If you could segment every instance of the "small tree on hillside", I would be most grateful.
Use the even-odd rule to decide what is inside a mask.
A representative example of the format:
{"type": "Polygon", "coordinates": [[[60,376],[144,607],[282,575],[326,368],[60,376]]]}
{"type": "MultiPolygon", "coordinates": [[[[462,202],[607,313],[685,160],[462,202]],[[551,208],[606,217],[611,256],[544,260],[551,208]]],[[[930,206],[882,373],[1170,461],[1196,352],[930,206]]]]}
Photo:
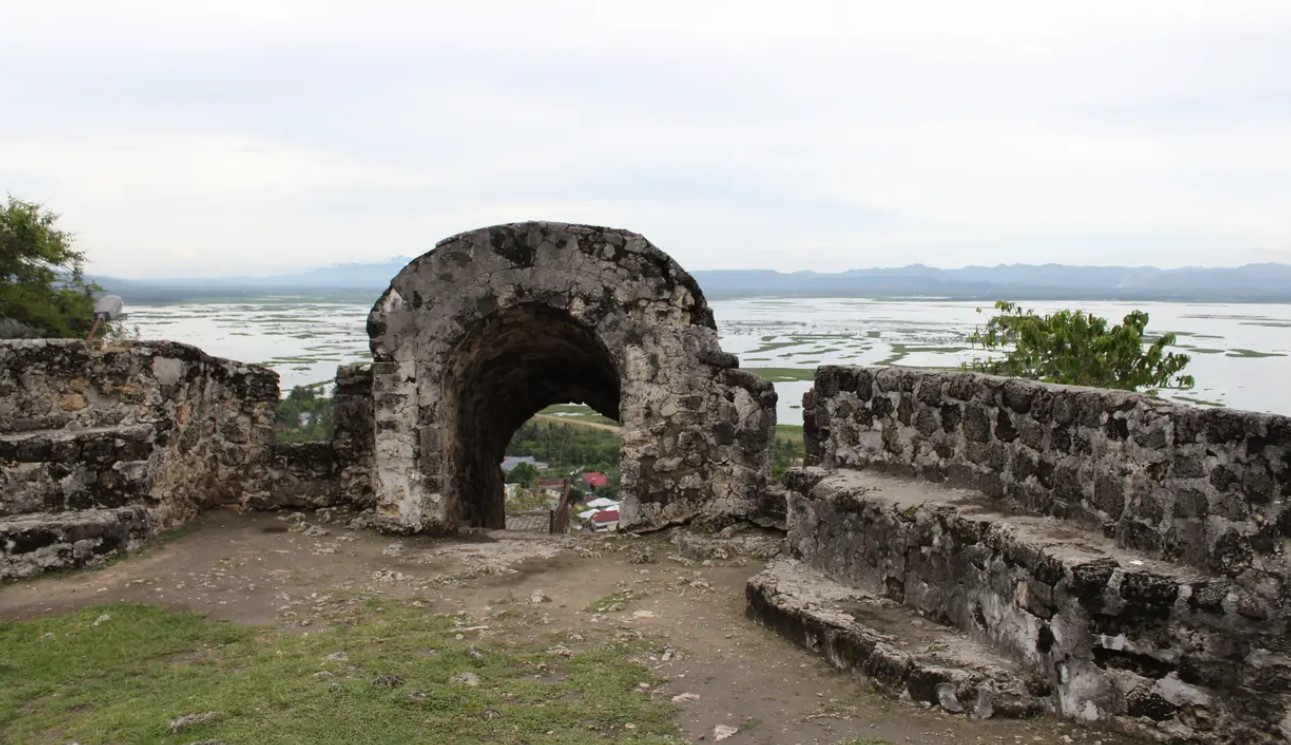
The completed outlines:
{"type": "Polygon", "coordinates": [[[34,204],[10,197],[0,211],[0,317],[29,328],[38,335],[52,337],[70,337],[85,335],[93,322],[94,294],[100,288],[84,279],[82,271],[84,254],[71,248],[72,236],[56,227],[58,216],[34,204]]]}
{"type": "Polygon", "coordinates": [[[534,466],[526,462],[520,462],[507,474],[506,483],[515,483],[525,488],[532,488],[538,478],[538,471],[534,466]]]}
{"type": "Polygon", "coordinates": [[[1003,357],[974,360],[963,365],[965,369],[993,374],[1033,379],[1054,383],[1129,390],[1172,388],[1192,388],[1194,377],[1180,373],[1190,361],[1190,356],[1164,351],[1177,340],[1174,334],[1165,334],[1149,344],[1144,335],[1150,317],[1137,309],[1125,316],[1121,324],[1110,327],[1106,319],[1080,311],[1063,310],[1050,315],[1038,315],[1009,302],[1000,301],[994,305],[998,313],[989,320],[984,330],[973,333],[972,342],[988,350],[1005,352],[1003,357]]]}
{"type": "Polygon", "coordinates": [[[320,394],[316,388],[311,386],[295,386],[286,397],[279,401],[276,411],[276,438],[281,442],[308,442],[329,441],[332,437],[334,426],[334,402],[331,397],[320,394]]]}

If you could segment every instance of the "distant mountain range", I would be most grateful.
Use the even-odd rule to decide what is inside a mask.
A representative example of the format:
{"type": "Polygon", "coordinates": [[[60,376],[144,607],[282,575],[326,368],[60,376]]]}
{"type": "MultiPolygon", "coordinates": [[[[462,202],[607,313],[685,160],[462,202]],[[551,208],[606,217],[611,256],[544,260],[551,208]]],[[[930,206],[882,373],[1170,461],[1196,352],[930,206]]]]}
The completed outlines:
{"type": "MultiPolygon", "coordinates": [[[[1089,267],[1052,264],[1028,265],[971,266],[957,269],[940,269],[916,264],[897,268],[857,269],[837,273],[803,272],[783,273],[771,270],[712,270],[691,272],[709,299],[768,296],[831,297],[939,298],[974,300],[1138,300],[1240,302],[1291,302],[1291,265],[1266,263],[1224,268],[1089,267]]],[[[156,302],[288,294],[375,299],[410,259],[401,257],[378,263],[336,265],[276,276],[161,279],[124,279],[101,276],[92,278],[105,288],[135,302],[156,302]]]]}

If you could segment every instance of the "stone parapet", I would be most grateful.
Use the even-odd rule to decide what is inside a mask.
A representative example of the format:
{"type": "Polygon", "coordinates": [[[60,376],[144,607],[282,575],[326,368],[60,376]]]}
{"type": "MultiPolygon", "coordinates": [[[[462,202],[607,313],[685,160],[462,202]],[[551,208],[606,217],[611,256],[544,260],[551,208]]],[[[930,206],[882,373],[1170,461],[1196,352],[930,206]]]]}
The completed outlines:
{"type": "Polygon", "coordinates": [[[875,469],[976,489],[989,498],[1022,510],[1072,520],[1099,530],[1122,546],[1159,558],[1183,562],[1231,578],[1270,601],[1288,600],[1286,540],[1291,536],[1291,418],[1225,409],[1198,408],[1120,391],[1062,386],[962,372],[933,372],[908,369],[828,366],[818,369],[815,385],[804,401],[807,462],[831,468],[875,469]]]}
{"type": "MultiPolygon", "coordinates": [[[[1286,742],[1291,736],[1291,642],[1286,636],[1287,610],[1222,575],[1155,559],[1058,520],[1003,511],[978,492],[867,471],[808,468],[791,473],[787,553],[832,582],[906,606],[928,622],[959,630],[1018,661],[1027,676],[1039,676],[1049,694],[1048,709],[1073,720],[1108,724],[1123,731],[1161,741],[1234,745],[1286,742]]],[[[911,634],[892,627],[903,640],[911,634]]]]}
{"type": "Polygon", "coordinates": [[[372,480],[375,426],[372,387],[372,365],[365,363],[338,366],[335,382],[334,404],[334,432],[332,444],[335,454],[339,491],[347,502],[359,508],[371,507],[375,500],[372,480]]]}
{"type": "MultiPolygon", "coordinates": [[[[44,516],[54,527],[75,523],[73,512],[131,508],[146,519],[141,530],[132,516],[128,533],[131,538],[188,521],[204,509],[226,505],[241,506],[262,497],[269,487],[273,416],[278,397],[277,374],[265,368],[213,357],[189,345],[167,342],[116,344],[92,350],[79,340],[10,340],[0,344],[0,515],[20,516],[27,531],[44,516]]],[[[61,549],[53,554],[72,564],[100,553],[61,549]]],[[[121,546],[129,541],[106,540],[102,545],[121,546]]],[[[28,542],[19,540],[9,548],[16,550],[28,542]]]]}

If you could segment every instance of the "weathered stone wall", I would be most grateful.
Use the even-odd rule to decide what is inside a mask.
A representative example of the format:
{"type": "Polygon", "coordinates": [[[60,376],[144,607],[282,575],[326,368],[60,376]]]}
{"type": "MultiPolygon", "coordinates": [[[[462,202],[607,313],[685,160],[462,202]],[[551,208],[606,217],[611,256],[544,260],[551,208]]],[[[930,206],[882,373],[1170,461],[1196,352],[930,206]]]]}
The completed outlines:
{"type": "Polygon", "coordinates": [[[341,365],[337,370],[334,398],[334,432],[332,444],[335,455],[339,493],[347,503],[360,508],[371,507],[375,501],[372,480],[375,425],[374,419],[372,389],[372,368],[369,363],[341,365]]]}
{"type": "Polygon", "coordinates": [[[265,489],[247,499],[245,506],[252,509],[274,510],[330,507],[350,503],[342,497],[336,451],[331,442],[300,442],[296,443],[274,443],[264,476],[265,489]]]}
{"type": "Polygon", "coordinates": [[[379,522],[390,531],[448,530],[463,525],[501,526],[501,475],[497,466],[512,432],[533,414],[552,402],[581,401],[623,424],[622,485],[625,524],[640,527],[658,526],[699,517],[720,521],[750,514],[765,483],[770,464],[776,393],[768,383],[737,369],[737,359],[721,351],[712,314],[693,278],[643,237],[626,231],[555,223],[525,223],[487,228],[449,238],[404,268],[374,307],[368,323],[373,355],[374,446],[373,481],[379,522]]]}
{"type": "Polygon", "coordinates": [[[1063,717],[1111,724],[1119,729],[1163,741],[1246,745],[1287,742],[1291,735],[1291,644],[1287,634],[1288,610],[1227,578],[1116,547],[1113,541],[1052,518],[1017,515],[983,502],[981,493],[863,470],[791,469],[787,551],[830,579],[874,597],[896,601],[918,612],[921,622],[956,627],[1021,662],[1015,678],[1035,681],[1029,687],[1063,717]]]}
{"type": "Polygon", "coordinates": [[[991,497],[1036,513],[1074,519],[1102,530],[1119,544],[1161,558],[1180,561],[1228,576],[1270,600],[1289,599],[1287,541],[1291,534],[1291,418],[1180,405],[1126,392],[1059,386],[969,373],[831,366],[818,369],[814,390],[804,398],[807,462],[831,468],[866,467],[974,488],[991,497]]]}
{"type": "Polygon", "coordinates": [[[92,351],[76,340],[17,340],[0,343],[0,546],[6,556],[0,574],[25,574],[49,566],[73,565],[96,555],[105,534],[113,547],[153,530],[182,523],[205,508],[263,499],[271,453],[273,412],[278,398],[277,374],[263,368],[212,357],[191,346],[169,342],[136,343],[92,351]],[[76,548],[75,543],[93,538],[100,545],[76,548]],[[78,514],[97,528],[77,527],[78,514]]]}

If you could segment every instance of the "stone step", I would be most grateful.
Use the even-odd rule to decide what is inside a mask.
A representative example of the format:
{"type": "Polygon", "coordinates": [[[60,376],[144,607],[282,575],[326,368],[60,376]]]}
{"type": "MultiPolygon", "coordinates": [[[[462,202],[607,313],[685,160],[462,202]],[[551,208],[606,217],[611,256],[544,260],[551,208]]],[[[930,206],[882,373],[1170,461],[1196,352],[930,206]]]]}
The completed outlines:
{"type": "Polygon", "coordinates": [[[1006,513],[978,492],[863,471],[806,469],[789,473],[787,552],[837,582],[905,605],[931,619],[957,628],[1017,660],[1028,673],[1044,675],[1053,690],[1056,713],[1073,719],[1104,722],[1124,731],[1157,739],[1209,743],[1267,743],[1291,741],[1291,616],[1280,587],[1265,587],[1259,578],[1218,576],[1119,548],[1102,534],[1058,519],[1006,513]]]}
{"type": "Polygon", "coordinates": [[[117,551],[125,550],[151,534],[145,510],[140,505],[114,509],[96,509],[65,512],[31,514],[8,518],[0,518],[0,579],[32,576],[48,570],[78,567],[93,563],[117,551]]]}
{"type": "Polygon", "coordinates": [[[40,512],[117,507],[140,501],[150,494],[151,478],[148,460],[153,448],[153,428],[145,425],[45,431],[0,434],[0,517],[40,512]]]}
{"type": "Polygon", "coordinates": [[[674,529],[668,539],[681,557],[702,561],[724,561],[744,558],[767,560],[780,553],[784,544],[784,532],[770,530],[730,526],[715,534],[688,527],[674,529]]]}
{"type": "Polygon", "coordinates": [[[898,603],[848,588],[793,559],[774,560],[766,570],[750,579],[747,585],[748,615],[822,655],[835,667],[855,674],[882,689],[949,712],[978,717],[1034,717],[1049,710],[1051,688],[1043,675],[1025,674],[1017,664],[957,630],[931,622],[898,603]]]}
{"type": "Polygon", "coordinates": [[[154,427],[146,424],[137,424],[71,429],[53,429],[0,433],[0,462],[35,463],[52,461],[66,463],[82,462],[100,464],[126,460],[145,460],[151,452],[154,427]]]}

